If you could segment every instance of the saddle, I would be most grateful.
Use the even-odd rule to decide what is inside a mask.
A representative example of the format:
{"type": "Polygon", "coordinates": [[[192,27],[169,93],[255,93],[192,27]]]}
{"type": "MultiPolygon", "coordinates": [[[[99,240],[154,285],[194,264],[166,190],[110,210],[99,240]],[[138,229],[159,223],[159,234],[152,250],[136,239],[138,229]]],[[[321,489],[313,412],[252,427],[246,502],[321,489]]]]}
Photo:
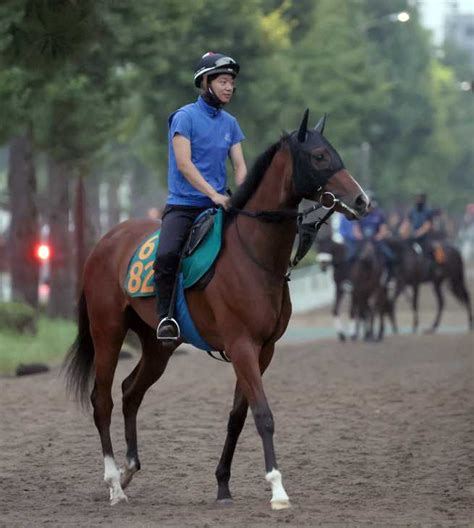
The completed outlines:
{"type": "MultiPolygon", "coordinates": [[[[435,241],[431,243],[429,250],[430,250],[430,254],[426,254],[427,257],[432,259],[437,265],[444,265],[446,260],[446,252],[444,248],[442,243],[438,241],[435,241]]],[[[417,241],[413,242],[411,247],[418,255],[423,256],[425,253],[423,249],[417,241]]]]}
{"type": "Polygon", "coordinates": [[[216,212],[214,209],[208,209],[199,215],[192,227],[189,237],[184,248],[184,256],[187,257],[193,254],[193,253],[209,232],[213,228],[216,212]]]}
{"type": "Polygon", "coordinates": [[[434,260],[435,260],[437,264],[442,265],[445,263],[446,259],[446,254],[445,250],[443,246],[440,242],[434,242],[433,245],[433,250],[434,260]]]}

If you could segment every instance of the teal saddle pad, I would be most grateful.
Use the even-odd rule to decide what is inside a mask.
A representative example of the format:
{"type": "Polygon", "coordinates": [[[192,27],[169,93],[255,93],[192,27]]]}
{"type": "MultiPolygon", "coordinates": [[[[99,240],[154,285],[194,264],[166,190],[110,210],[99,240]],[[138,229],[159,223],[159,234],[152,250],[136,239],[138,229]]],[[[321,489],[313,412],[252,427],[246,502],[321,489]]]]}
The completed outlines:
{"type": "MultiPolygon", "coordinates": [[[[129,264],[124,286],[127,294],[131,297],[143,297],[154,296],[156,292],[153,266],[159,242],[160,229],[142,241],[136,250],[129,264]]],[[[181,269],[183,279],[183,288],[187,289],[196,284],[214,263],[220,251],[222,241],[223,209],[213,209],[214,221],[213,226],[190,256],[183,258],[181,269]]]]}

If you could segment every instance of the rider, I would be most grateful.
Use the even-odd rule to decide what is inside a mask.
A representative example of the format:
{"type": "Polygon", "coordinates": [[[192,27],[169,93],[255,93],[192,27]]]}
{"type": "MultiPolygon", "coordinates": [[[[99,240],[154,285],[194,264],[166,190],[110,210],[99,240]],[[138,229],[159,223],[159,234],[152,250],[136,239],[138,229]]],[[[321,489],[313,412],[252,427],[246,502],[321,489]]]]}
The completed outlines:
{"type": "Polygon", "coordinates": [[[419,192],[415,197],[415,206],[409,212],[406,218],[402,223],[400,227],[400,233],[403,238],[411,237],[419,246],[424,254],[433,260],[432,243],[433,221],[433,213],[427,205],[427,194],[419,192]]]}
{"type": "Polygon", "coordinates": [[[354,222],[347,219],[344,215],[340,215],[339,229],[339,233],[342,238],[344,243],[346,247],[346,259],[348,263],[353,263],[357,252],[358,247],[358,243],[354,231],[354,222]]]}
{"type": "Polygon", "coordinates": [[[373,240],[377,251],[382,255],[387,272],[383,281],[385,285],[392,279],[394,274],[395,256],[392,250],[385,240],[390,236],[390,232],[385,215],[379,206],[377,201],[376,196],[373,192],[367,191],[371,202],[371,208],[368,214],[356,222],[354,226],[354,236],[359,243],[364,240],[373,240]]]}
{"type": "Polygon", "coordinates": [[[158,303],[159,324],[157,330],[157,339],[174,339],[178,337],[179,329],[174,319],[168,317],[172,294],[182,250],[194,221],[200,213],[212,206],[222,206],[225,210],[229,205],[229,198],[225,193],[227,185],[226,162],[228,156],[231,160],[237,185],[244,181],[247,171],[241,144],[244,136],[236,119],[222,109],[230,102],[235,91],[235,81],[241,66],[232,58],[221,53],[207,52],[199,61],[194,73],[194,84],[202,91],[197,101],[179,108],[169,117],[168,150],[168,182],[169,192],[165,208],[163,212],[160,239],[154,266],[158,303]]]}

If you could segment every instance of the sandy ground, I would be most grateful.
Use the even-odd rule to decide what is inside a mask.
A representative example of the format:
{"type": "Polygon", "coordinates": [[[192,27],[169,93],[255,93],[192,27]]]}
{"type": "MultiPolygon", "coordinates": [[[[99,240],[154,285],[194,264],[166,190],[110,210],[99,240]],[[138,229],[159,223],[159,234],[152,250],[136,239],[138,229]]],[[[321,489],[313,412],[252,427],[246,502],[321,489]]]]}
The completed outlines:
{"type": "MultiPolygon", "coordinates": [[[[264,527],[279,524],[295,527],[343,526],[474,526],[474,392],[473,333],[444,333],[434,336],[390,336],[380,345],[357,343],[344,344],[332,339],[280,345],[264,382],[276,425],[275,443],[284,484],[292,502],[292,509],[276,512],[269,510],[270,490],[265,481],[262,447],[251,417],[244,428],[234,461],[232,484],[234,506],[216,507],[214,471],[223,445],[234,380],[231,366],[208,359],[206,354],[192,351],[173,357],[163,378],[147,394],[139,415],[139,444],[142,467],[127,491],[129,502],[109,507],[107,491],[102,481],[103,469],[99,440],[90,413],[83,413],[67,399],[58,368],[42,375],[15,379],[1,379],[1,405],[0,526],[9,527],[168,527],[264,527]]],[[[114,391],[113,438],[118,461],[123,460],[125,448],[118,383],[133,369],[136,359],[120,361],[114,391]]],[[[292,328],[317,324],[318,318],[329,325],[326,309],[293,319],[292,328]]],[[[445,320],[450,324],[465,325],[465,315],[450,300],[445,320]]],[[[430,294],[424,294],[422,320],[431,321],[430,294]]]]}

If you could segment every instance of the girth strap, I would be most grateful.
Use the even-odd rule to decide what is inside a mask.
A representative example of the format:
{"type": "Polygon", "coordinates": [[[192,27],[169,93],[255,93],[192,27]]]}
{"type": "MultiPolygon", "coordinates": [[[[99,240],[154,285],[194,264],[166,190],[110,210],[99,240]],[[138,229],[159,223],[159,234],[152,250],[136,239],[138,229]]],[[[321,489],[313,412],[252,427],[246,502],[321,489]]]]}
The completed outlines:
{"type": "Polygon", "coordinates": [[[216,360],[225,362],[229,363],[231,362],[229,358],[226,355],[224,351],[215,351],[220,354],[221,358],[219,358],[214,356],[214,352],[210,351],[207,351],[210,357],[216,360]]]}

